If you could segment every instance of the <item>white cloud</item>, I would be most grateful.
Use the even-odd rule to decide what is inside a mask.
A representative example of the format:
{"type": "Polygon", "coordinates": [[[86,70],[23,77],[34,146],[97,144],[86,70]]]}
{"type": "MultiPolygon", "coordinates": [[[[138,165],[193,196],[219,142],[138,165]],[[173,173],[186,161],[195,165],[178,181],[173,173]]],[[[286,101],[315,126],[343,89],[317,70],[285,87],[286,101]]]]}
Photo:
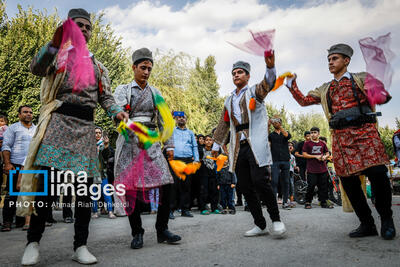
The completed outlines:
{"type": "MultiPolygon", "coordinates": [[[[168,5],[146,1],[133,4],[127,8],[122,9],[118,6],[112,6],[105,9],[105,18],[111,23],[117,34],[123,36],[123,45],[133,50],[144,46],[154,49],[182,51],[202,59],[211,54],[215,56],[217,61],[216,67],[221,95],[227,95],[233,88],[230,72],[231,64],[239,59],[248,61],[252,66],[252,78],[250,83],[259,81],[265,70],[262,58],[247,54],[229,45],[226,41],[245,41],[249,36],[248,29],[256,30],[276,29],[275,47],[277,71],[281,73],[288,70],[298,73],[298,82],[303,93],[332,78],[327,69],[326,51],[333,43],[349,43],[355,51],[349,70],[355,72],[364,70],[365,66],[357,41],[366,36],[376,37],[392,31],[392,47],[395,54],[400,55],[400,15],[400,0],[388,0],[376,1],[374,5],[364,6],[360,0],[329,1],[323,2],[317,0],[315,5],[309,5],[299,8],[275,9],[256,0],[239,1],[235,0],[202,0],[185,6],[176,12],[168,5]]],[[[291,111],[296,113],[301,112],[321,111],[321,107],[300,108],[284,87],[268,96],[267,100],[278,106],[284,105],[291,111]]],[[[396,97],[390,103],[380,108],[385,116],[383,123],[394,126],[394,117],[400,113],[400,107],[394,104],[396,97]]],[[[400,96],[394,90],[400,86],[399,72],[400,66],[399,56],[394,61],[395,72],[391,92],[393,96],[400,96]]]]}

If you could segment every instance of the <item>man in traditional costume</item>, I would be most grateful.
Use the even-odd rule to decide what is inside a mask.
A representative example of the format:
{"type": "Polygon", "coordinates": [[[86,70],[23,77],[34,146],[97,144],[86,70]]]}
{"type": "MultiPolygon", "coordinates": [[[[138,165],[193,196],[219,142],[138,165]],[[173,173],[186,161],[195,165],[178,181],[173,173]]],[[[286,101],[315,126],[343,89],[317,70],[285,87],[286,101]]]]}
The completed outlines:
{"type": "MultiPolygon", "coordinates": [[[[162,119],[160,114],[155,105],[155,98],[162,95],[159,90],[149,85],[148,82],[153,66],[153,61],[152,52],[146,48],[142,48],[135,51],[132,56],[134,79],[131,83],[118,86],[115,91],[114,96],[116,101],[119,106],[124,107],[129,114],[130,119],[135,122],[139,122],[151,130],[163,131],[162,119]]],[[[157,234],[157,241],[160,243],[166,242],[170,244],[180,241],[181,237],[172,233],[168,229],[168,225],[170,209],[170,197],[171,185],[174,181],[169,169],[167,161],[163,155],[160,142],[156,142],[149,147],[146,151],[149,158],[149,162],[144,162],[142,169],[144,173],[137,191],[147,190],[151,188],[160,187],[160,201],[157,214],[156,226],[157,234]]],[[[116,143],[115,162],[115,181],[119,181],[124,172],[128,169],[132,162],[137,158],[144,148],[142,144],[134,133],[130,132],[128,143],[123,136],[119,135],[116,143]]],[[[143,236],[144,232],[140,215],[142,210],[144,199],[141,199],[142,192],[137,192],[137,196],[134,202],[134,210],[129,216],[129,221],[131,226],[133,239],[131,243],[131,249],[139,249],[143,247],[143,236]]],[[[169,138],[164,144],[168,159],[173,160],[174,152],[173,138],[169,138]]]]}
{"type": "Polygon", "coordinates": [[[367,73],[348,73],[347,68],[354,50],[346,44],[335,44],[328,51],[329,70],[334,76],[333,80],[322,85],[304,96],[299,89],[296,82],[296,75],[288,79],[286,84],[296,101],[302,106],[321,104],[330,125],[332,136],[332,151],[335,170],[356,214],[361,222],[360,226],[349,233],[349,237],[360,237],[378,235],[374,221],[360,182],[359,175],[363,174],[367,176],[376,195],[376,208],[381,218],[381,236],[385,239],[393,239],[396,233],[392,217],[392,211],[391,206],[392,194],[385,164],[389,163],[388,157],[385,153],[385,148],[378,131],[375,118],[367,98],[367,93],[364,84],[367,73]]]}
{"type": "MultiPolygon", "coordinates": [[[[43,77],[41,88],[41,106],[38,128],[31,142],[25,165],[25,170],[35,170],[42,169],[47,170],[49,187],[51,173],[57,176],[56,171],[71,171],[75,176],[80,172],[86,172],[86,186],[89,187],[93,181],[93,177],[99,176],[95,136],[94,112],[98,103],[107,111],[109,115],[118,120],[128,119],[128,115],[116,104],[112,95],[107,69],[91,55],[91,61],[94,70],[96,82],[78,93],[73,93],[73,84],[68,80],[72,66],[58,67],[57,55],[64,47],[60,47],[63,33],[63,27],[59,26],[56,31],[51,42],[44,46],[33,60],[31,64],[31,70],[33,74],[43,77]]],[[[23,208],[19,210],[20,216],[32,214],[27,236],[28,242],[22,260],[22,265],[33,265],[39,262],[39,242],[45,229],[45,220],[55,196],[51,196],[50,188],[46,196],[36,196],[35,201],[45,205],[37,205],[28,210],[23,208]]],[[[92,264],[98,261],[88,250],[86,244],[89,232],[89,224],[91,216],[91,201],[90,192],[83,196],[76,195],[75,218],[74,252],[72,259],[82,264],[92,264]]],[[[89,13],[82,9],[71,9],[68,14],[68,18],[72,19],[79,27],[87,44],[91,36],[92,26],[89,13]]],[[[24,174],[22,179],[21,192],[43,192],[45,182],[43,176],[38,179],[34,179],[33,174],[24,174]]],[[[20,197],[20,201],[29,201],[34,199],[27,197],[20,197]]],[[[75,47],[69,47],[68,52],[73,53],[75,47]]]]}
{"type": "Polygon", "coordinates": [[[233,64],[232,73],[233,82],[236,88],[226,100],[224,106],[221,118],[214,134],[214,138],[215,142],[212,149],[216,157],[220,146],[228,143],[228,136],[230,132],[230,144],[229,155],[230,167],[229,171],[237,173],[238,185],[246,200],[251,213],[254,219],[255,227],[245,233],[245,236],[255,236],[267,234],[266,221],[262,213],[260,201],[257,195],[258,194],[263,202],[266,203],[268,212],[272,221],[272,234],[278,237],[282,237],[286,231],[285,225],[281,222],[276,197],[273,192],[270,180],[270,167],[272,164],[272,159],[271,152],[268,140],[268,117],[265,106],[264,99],[274,86],[276,77],[274,54],[265,56],[266,72],[264,79],[258,84],[251,87],[248,86],[248,81],[250,77],[250,66],[247,62],[239,61],[233,64]]]}

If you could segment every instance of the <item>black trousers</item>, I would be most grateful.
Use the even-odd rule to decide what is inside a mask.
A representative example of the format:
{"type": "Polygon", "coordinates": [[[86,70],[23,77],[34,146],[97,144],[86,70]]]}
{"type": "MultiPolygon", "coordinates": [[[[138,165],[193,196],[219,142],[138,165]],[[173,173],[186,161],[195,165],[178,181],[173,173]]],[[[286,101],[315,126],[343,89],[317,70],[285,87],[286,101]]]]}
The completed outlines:
{"type": "MultiPolygon", "coordinates": [[[[160,202],[158,208],[157,217],[155,227],[158,233],[168,229],[168,225],[170,209],[170,198],[171,184],[167,184],[160,187],[160,202]]],[[[139,233],[143,234],[144,230],[142,227],[141,213],[145,203],[137,197],[136,201],[135,206],[133,213],[129,215],[129,221],[132,231],[132,237],[139,233]]]]}
{"type": "MultiPolygon", "coordinates": [[[[4,202],[4,206],[2,212],[3,218],[3,222],[12,224],[14,219],[14,215],[16,217],[16,226],[18,227],[24,225],[25,221],[24,217],[17,216],[16,215],[16,203],[18,196],[10,196],[9,194],[10,190],[10,177],[8,174],[7,178],[6,189],[4,189],[8,192],[5,198],[4,202]]],[[[12,175],[13,185],[13,192],[19,192],[16,187],[17,187],[17,184],[19,172],[18,169],[15,174],[12,175]]],[[[21,169],[22,165],[14,164],[13,165],[17,170],[17,168],[21,169]]],[[[0,167],[2,168],[1,164],[0,167]]]]}
{"type": "Polygon", "coordinates": [[[211,210],[214,211],[218,208],[219,193],[217,189],[217,183],[215,170],[212,170],[208,168],[204,165],[202,165],[199,171],[200,171],[201,178],[200,183],[200,196],[199,207],[200,211],[202,211],[206,209],[206,205],[209,200],[211,205],[211,210]]]}
{"type": "MultiPolygon", "coordinates": [[[[376,198],[375,206],[382,220],[386,220],[392,218],[393,213],[391,208],[392,202],[392,194],[386,166],[382,165],[366,169],[361,173],[367,176],[371,184],[371,189],[373,189],[375,193],[375,200],[376,198]]],[[[343,187],[350,201],[357,216],[362,224],[374,224],[374,220],[373,218],[365,196],[362,189],[360,180],[358,176],[352,176],[348,177],[341,177],[340,179],[343,187]]]]}
{"type": "Polygon", "coordinates": [[[271,184],[269,167],[259,167],[254,157],[252,150],[248,143],[246,143],[240,146],[239,154],[237,159],[235,171],[238,179],[238,183],[245,198],[254,220],[255,225],[262,229],[266,229],[266,221],[263,215],[260,200],[257,196],[257,193],[263,202],[265,202],[269,214],[272,221],[280,221],[279,211],[276,199],[271,184]]]}
{"type": "Polygon", "coordinates": [[[302,166],[304,165],[299,166],[301,165],[297,166],[299,167],[299,174],[303,181],[306,181],[306,165],[302,166]]]}
{"type": "Polygon", "coordinates": [[[328,198],[328,184],[327,186],[328,173],[326,172],[324,173],[308,173],[307,176],[307,184],[306,202],[307,202],[311,203],[313,198],[315,187],[316,185],[318,188],[318,198],[321,202],[322,203],[326,203],[326,202],[328,198]]]}
{"type": "MultiPolygon", "coordinates": [[[[86,185],[88,189],[88,194],[84,196],[80,196],[76,195],[75,210],[75,219],[74,228],[75,232],[73,245],[75,250],[82,245],[86,245],[89,232],[89,224],[91,217],[91,208],[92,202],[89,191],[89,187],[93,182],[93,178],[88,178],[86,185]]],[[[48,179],[48,190],[49,194],[46,196],[35,196],[35,207],[37,215],[33,214],[31,215],[30,226],[27,234],[28,244],[32,242],[40,242],[40,241],[45,229],[45,223],[49,212],[51,212],[52,206],[56,199],[56,196],[51,196],[50,168],[44,168],[49,171],[48,179]]],[[[43,191],[44,187],[43,175],[38,182],[38,192],[43,191]]]]}
{"type": "MultiPolygon", "coordinates": [[[[191,204],[191,190],[192,176],[194,175],[187,175],[185,180],[184,181],[176,176],[174,172],[171,172],[174,177],[175,187],[176,191],[173,191],[177,194],[173,197],[178,204],[179,202],[178,206],[182,211],[185,210],[190,210],[191,204]]],[[[176,160],[180,160],[186,163],[188,163],[193,162],[192,158],[173,158],[176,160]]]]}

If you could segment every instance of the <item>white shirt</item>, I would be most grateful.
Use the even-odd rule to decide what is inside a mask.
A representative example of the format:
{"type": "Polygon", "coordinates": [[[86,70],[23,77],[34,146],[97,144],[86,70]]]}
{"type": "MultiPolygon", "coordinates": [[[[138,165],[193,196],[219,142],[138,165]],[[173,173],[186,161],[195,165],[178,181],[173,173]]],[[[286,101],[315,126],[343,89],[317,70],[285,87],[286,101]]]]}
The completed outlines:
{"type": "MultiPolygon", "coordinates": [[[[242,119],[240,105],[240,101],[242,97],[245,92],[249,87],[247,84],[246,86],[242,88],[239,92],[239,94],[236,93],[236,88],[232,93],[232,99],[233,115],[240,125],[242,123],[242,119]]],[[[276,77],[276,71],[275,67],[271,68],[266,67],[265,79],[270,86],[273,84],[276,77]]],[[[220,147],[217,143],[214,142],[212,150],[217,151],[221,148],[220,147]]],[[[243,132],[241,135],[240,141],[245,140],[246,138],[243,132]]]]}

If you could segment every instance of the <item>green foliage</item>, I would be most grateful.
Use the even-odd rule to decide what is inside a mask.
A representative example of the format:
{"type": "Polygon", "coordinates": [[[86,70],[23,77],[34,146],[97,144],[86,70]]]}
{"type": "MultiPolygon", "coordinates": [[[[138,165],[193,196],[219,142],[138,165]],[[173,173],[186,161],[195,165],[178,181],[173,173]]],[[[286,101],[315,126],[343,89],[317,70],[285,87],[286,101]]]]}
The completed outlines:
{"type": "Polygon", "coordinates": [[[3,12],[2,29],[7,29],[1,31],[0,48],[0,109],[2,113],[8,114],[10,123],[17,121],[17,110],[20,105],[25,104],[30,104],[37,115],[40,107],[39,93],[40,83],[41,79],[31,74],[29,68],[31,60],[41,46],[42,46],[50,39],[55,28],[59,21],[57,14],[48,15],[44,12],[38,11],[33,11],[31,7],[26,11],[22,10],[21,6],[18,6],[19,12],[14,18],[7,20],[3,12]]]}
{"type": "Polygon", "coordinates": [[[391,129],[387,126],[385,127],[379,127],[379,133],[385,147],[386,153],[389,157],[391,159],[395,158],[393,145],[392,138],[395,131],[396,130],[391,129]]]}
{"type": "Polygon", "coordinates": [[[396,127],[398,129],[400,129],[400,120],[397,116],[395,119],[396,127]]]}

